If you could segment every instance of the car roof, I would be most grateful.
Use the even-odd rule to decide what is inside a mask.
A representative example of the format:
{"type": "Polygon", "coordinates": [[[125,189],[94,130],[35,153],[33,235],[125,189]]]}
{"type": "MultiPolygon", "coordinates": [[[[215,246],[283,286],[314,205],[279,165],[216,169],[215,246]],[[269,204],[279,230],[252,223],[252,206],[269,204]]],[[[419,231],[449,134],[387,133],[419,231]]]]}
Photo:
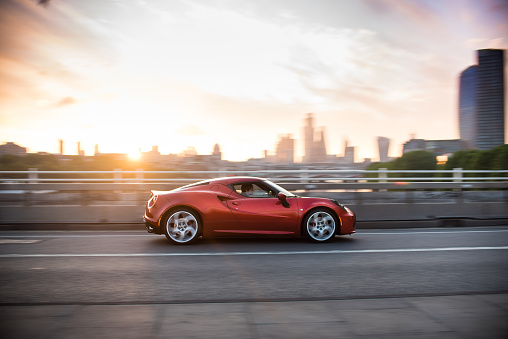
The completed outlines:
{"type": "Polygon", "coordinates": [[[231,177],[226,177],[211,179],[210,182],[212,184],[219,184],[228,185],[233,183],[244,182],[252,182],[265,181],[266,179],[261,178],[257,177],[241,176],[233,176],[231,177]]]}

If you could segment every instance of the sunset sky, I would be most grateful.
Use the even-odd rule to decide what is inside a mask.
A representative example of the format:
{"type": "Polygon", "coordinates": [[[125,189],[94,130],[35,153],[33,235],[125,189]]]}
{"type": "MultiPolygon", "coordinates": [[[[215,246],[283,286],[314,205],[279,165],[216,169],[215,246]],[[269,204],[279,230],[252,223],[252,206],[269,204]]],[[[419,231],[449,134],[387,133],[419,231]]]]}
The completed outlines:
{"type": "Polygon", "coordinates": [[[51,0],[47,6],[38,5],[37,0],[0,0],[0,143],[15,142],[33,152],[58,152],[58,138],[65,141],[65,154],[76,154],[76,144],[79,140],[87,155],[93,155],[95,143],[105,153],[131,153],[138,150],[147,151],[155,144],[163,154],[181,152],[191,145],[201,154],[210,154],[218,142],[226,160],[240,160],[262,156],[264,149],[273,151],[280,135],[291,134],[297,141],[297,156],[303,153],[302,130],[305,113],[314,112],[316,126],[326,126],[326,146],[329,154],[343,154],[344,140],[357,147],[357,162],[367,157],[377,160],[376,136],[391,138],[390,155],[399,157],[402,145],[412,134],[425,139],[458,139],[458,77],[463,70],[476,63],[476,48],[508,48],[508,2],[503,0],[407,0],[136,0],[51,0]]]}

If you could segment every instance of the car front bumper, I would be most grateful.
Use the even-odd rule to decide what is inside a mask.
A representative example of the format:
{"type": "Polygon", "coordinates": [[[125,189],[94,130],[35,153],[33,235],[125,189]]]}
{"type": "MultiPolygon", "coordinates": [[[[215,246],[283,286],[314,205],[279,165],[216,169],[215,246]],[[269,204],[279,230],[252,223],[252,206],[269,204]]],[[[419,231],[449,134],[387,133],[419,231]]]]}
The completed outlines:
{"type": "Polygon", "coordinates": [[[356,232],[356,215],[352,212],[350,211],[346,214],[341,215],[341,222],[340,235],[344,235],[357,233],[356,232]]]}

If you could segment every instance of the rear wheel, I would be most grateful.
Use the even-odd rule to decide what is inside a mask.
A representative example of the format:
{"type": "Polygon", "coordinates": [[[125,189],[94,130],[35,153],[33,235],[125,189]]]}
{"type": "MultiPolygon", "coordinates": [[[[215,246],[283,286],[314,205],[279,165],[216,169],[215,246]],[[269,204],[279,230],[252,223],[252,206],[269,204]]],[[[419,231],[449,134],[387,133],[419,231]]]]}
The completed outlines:
{"type": "Polygon", "coordinates": [[[164,227],[164,231],[167,238],[170,241],[177,244],[188,244],[194,242],[199,237],[201,230],[201,223],[199,217],[196,212],[189,210],[191,209],[181,208],[170,212],[165,220],[164,227]]]}
{"type": "Polygon", "coordinates": [[[335,235],[338,223],[336,218],[331,212],[324,209],[316,209],[318,210],[311,211],[305,218],[303,222],[303,228],[305,236],[310,240],[314,242],[326,242],[331,240],[335,235]]]}

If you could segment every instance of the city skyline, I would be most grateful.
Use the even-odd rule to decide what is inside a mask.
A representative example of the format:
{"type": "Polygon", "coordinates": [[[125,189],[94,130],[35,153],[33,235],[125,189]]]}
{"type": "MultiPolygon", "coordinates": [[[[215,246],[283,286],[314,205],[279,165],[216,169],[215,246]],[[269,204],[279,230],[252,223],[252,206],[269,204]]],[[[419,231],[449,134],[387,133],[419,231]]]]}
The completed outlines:
{"type": "MultiPolygon", "coordinates": [[[[315,128],[314,123],[315,117],[313,113],[307,113],[303,121],[303,130],[301,138],[293,138],[293,134],[280,135],[274,148],[263,151],[264,155],[260,157],[269,162],[282,164],[305,163],[320,163],[344,161],[351,164],[355,162],[355,153],[354,146],[348,146],[348,140],[344,141],[345,145],[343,154],[330,154],[326,151],[325,142],[325,135],[326,129],[322,127],[315,128]],[[303,157],[295,159],[295,149],[294,145],[296,140],[300,140],[306,145],[303,157]]],[[[94,151],[93,155],[113,154],[117,155],[121,154],[127,156],[133,160],[137,160],[147,156],[151,157],[155,154],[158,156],[162,155],[181,156],[183,157],[200,155],[218,155],[222,159],[222,154],[219,144],[214,143],[212,152],[199,154],[194,147],[190,146],[176,153],[162,154],[159,151],[159,145],[152,145],[150,151],[140,149],[131,153],[105,153],[101,152],[99,143],[94,145],[94,151]]],[[[58,153],[51,153],[61,155],[74,155],[73,151],[68,152],[68,149],[76,149],[76,155],[82,156],[86,155],[82,148],[82,144],[79,140],[76,145],[71,145],[71,147],[66,147],[66,142],[62,139],[58,139],[58,153]]],[[[7,154],[22,155],[29,153],[26,148],[12,141],[0,145],[0,155],[3,153],[7,154]]],[[[389,139],[381,137],[376,137],[386,139],[389,145],[389,139]]],[[[245,160],[260,159],[258,158],[250,158],[245,160]]]]}
{"type": "MultiPolygon", "coordinates": [[[[81,142],[84,153],[91,156],[97,143],[103,153],[131,153],[158,145],[162,154],[178,153],[193,145],[199,154],[210,154],[212,145],[220,143],[224,159],[236,161],[262,157],[264,150],[273,150],[280,135],[300,135],[302,118],[309,112],[315,113],[317,125],[326,127],[325,146],[328,154],[342,154],[345,138],[356,148],[356,160],[378,157],[377,136],[390,137],[390,156],[400,156],[403,143],[413,134],[422,139],[458,139],[458,85],[460,73],[475,61],[475,50],[489,48],[508,49],[507,4],[502,1],[449,1],[445,2],[372,0],[349,2],[321,1],[225,1],[117,1],[111,2],[66,0],[49,2],[48,6],[39,6],[35,0],[8,0],[0,3],[0,143],[13,141],[34,152],[58,153],[57,139],[65,139],[67,145],[81,142]]],[[[295,159],[304,156],[304,138],[296,137],[295,159]]]]}

